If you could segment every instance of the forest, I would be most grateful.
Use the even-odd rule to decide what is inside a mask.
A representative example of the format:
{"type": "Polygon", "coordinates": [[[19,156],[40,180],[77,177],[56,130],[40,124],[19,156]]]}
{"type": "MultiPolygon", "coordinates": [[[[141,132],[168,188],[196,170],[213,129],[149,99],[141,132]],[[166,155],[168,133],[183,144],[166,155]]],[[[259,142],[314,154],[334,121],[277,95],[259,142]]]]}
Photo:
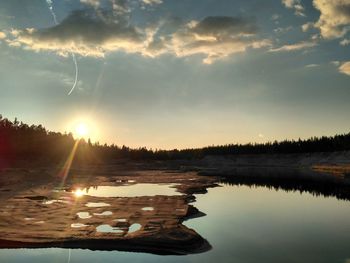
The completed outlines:
{"type": "Polygon", "coordinates": [[[314,137],[303,140],[286,140],[263,143],[231,144],[191,149],[155,150],[144,147],[134,149],[124,145],[118,146],[113,144],[109,145],[82,139],[75,139],[71,133],[64,133],[49,131],[41,125],[29,125],[19,121],[16,118],[12,121],[0,115],[0,162],[23,161],[29,161],[47,163],[59,163],[65,161],[74,148],[74,158],[76,162],[111,162],[114,160],[126,159],[135,160],[181,160],[200,159],[210,155],[220,155],[218,156],[245,154],[243,155],[256,154],[277,154],[345,151],[350,150],[350,133],[326,137],[314,137]]]}

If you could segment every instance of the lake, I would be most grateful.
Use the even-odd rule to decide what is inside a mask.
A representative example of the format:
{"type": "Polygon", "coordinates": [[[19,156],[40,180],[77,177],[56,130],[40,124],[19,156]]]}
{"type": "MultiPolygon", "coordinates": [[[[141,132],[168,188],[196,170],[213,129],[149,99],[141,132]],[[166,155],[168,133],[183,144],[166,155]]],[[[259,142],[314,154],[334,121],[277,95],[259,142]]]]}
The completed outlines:
{"type": "Polygon", "coordinates": [[[314,196],[307,193],[270,189],[266,187],[253,187],[221,184],[221,187],[207,189],[209,193],[196,195],[196,202],[192,204],[207,215],[205,216],[188,220],[184,222],[186,226],[193,229],[211,244],[212,249],[204,253],[181,256],[163,256],[144,253],[139,253],[112,251],[95,251],[79,249],[63,249],[59,248],[39,249],[0,249],[0,261],[8,263],[15,262],[39,263],[44,262],[148,262],[245,262],[329,262],[350,263],[350,202],[337,199],[333,197],[314,196]]]}

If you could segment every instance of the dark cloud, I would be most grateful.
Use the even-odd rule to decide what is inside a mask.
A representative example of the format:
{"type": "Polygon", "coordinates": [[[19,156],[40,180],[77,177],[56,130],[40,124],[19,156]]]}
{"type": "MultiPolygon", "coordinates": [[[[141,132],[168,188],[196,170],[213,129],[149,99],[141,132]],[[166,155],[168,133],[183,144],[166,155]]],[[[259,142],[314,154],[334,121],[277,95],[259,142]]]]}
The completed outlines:
{"type": "Polygon", "coordinates": [[[240,18],[223,16],[211,16],[204,19],[200,22],[193,28],[193,32],[200,34],[207,35],[211,35],[219,37],[222,36],[230,36],[240,34],[249,35],[256,34],[257,30],[257,26],[249,20],[240,18]]]}
{"type": "Polygon", "coordinates": [[[93,16],[91,12],[81,11],[75,11],[58,25],[54,27],[33,33],[38,39],[44,41],[52,39],[64,43],[68,41],[83,42],[99,45],[114,39],[121,39],[133,42],[137,42],[142,41],[142,36],[136,29],[136,28],[114,20],[108,13],[102,16],[98,15],[93,16]]]}
{"type": "Polygon", "coordinates": [[[71,52],[86,56],[103,56],[105,52],[121,49],[127,50],[132,50],[137,53],[137,50],[143,43],[145,36],[135,27],[127,25],[127,23],[122,22],[109,12],[101,10],[97,13],[90,10],[80,10],[73,12],[57,26],[41,30],[31,30],[19,31],[14,34],[15,38],[9,42],[13,45],[24,45],[34,50],[51,50],[56,51],[61,54],[66,54],[71,52]]]}

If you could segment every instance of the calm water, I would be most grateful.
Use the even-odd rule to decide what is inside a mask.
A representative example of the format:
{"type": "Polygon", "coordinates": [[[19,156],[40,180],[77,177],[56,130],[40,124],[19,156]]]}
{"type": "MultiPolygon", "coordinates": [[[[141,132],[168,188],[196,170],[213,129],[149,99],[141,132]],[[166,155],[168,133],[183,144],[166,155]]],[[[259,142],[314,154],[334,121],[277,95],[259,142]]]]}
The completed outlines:
{"type": "Polygon", "coordinates": [[[77,190],[79,195],[86,195],[98,197],[132,197],[145,196],[164,195],[170,195],[172,196],[177,195],[181,195],[181,193],[177,192],[176,187],[175,189],[176,184],[160,184],[141,183],[137,184],[126,185],[116,186],[103,186],[91,187],[77,190]]]}
{"type": "Polygon", "coordinates": [[[131,262],[201,262],[246,262],[329,262],[350,263],[350,201],[340,201],[334,198],[317,197],[307,194],[270,190],[266,188],[250,188],[243,186],[224,186],[211,189],[204,195],[197,195],[197,202],[193,204],[208,216],[190,220],[184,223],[189,227],[194,228],[197,232],[209,241],[213,249],[207,253],[185,256],[160,256],[142,253],[114,252],[104,252],[84,250],[52,249],[36,249],[0,250],[0,262],[25,262],[30,263],[53,262],[123,262],[127,260],[131,262]]]}

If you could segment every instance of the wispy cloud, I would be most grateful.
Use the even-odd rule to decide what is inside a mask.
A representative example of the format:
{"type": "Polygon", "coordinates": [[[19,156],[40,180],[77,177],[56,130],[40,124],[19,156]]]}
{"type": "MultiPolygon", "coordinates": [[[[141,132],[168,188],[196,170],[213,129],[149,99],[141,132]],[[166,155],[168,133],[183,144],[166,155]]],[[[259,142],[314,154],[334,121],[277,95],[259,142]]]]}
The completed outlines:
{"type": "Polygon", "coordinates": [[[280,17],[280,15],[278,14],[274,14],[271,16],[271,20],[278,20],[280,17]]]}
{"type": "Polygon", "coordinates": [[[100,6],[100,0],[80,0],[81,3],[86,4],[92,6],[96,8],[100,6]]]}
{"type": "Polygon", "coordinates": [[[301,3],[301,1],[299,0],[282,0],[282,4],[287,8],[295,10],[294,11],[295,15],[300,16],[305,16],[305,12],[304,14],[305,9],[301,3]]]}
{"type": "Polygon", "coordinates": [[[306,32],[315,27],[315,26],[313,22],[309,22],[304,24],[301,26],[303,32],[306,32]]]}
{"type": "Polygon", "coordinates": [[[349,45],[350,43],[350,39],[342,39],[344,40],[340,41],[340,45],[345,46],[349,45]]]}
{"type": "Polygon", "coordinates": [[[141,0],[144,4],[151,5],[157,4],[161,4],[164,2],[161,0],[141,0]]]}
{"type": "MultiPolygon", "coordinates": [[[[128,4],[129,1],[127,0],[80,0],[81,3],[89,5],[95,8],[97,8],[101,6],[101,2],[104,2],[109,1],[115,9],[125,10],[125,8],[128,4]]],[[[139,2],[140,3],[144,5],[158,5],[163,3],[163,0],[138,0],[139,2]]]]}
{"type": "Polygon", "coordinates": [[[341,65],[338,69],[339,69],[339,72],[347,75],[350,76],[350,61],[346,62],[342,64],[341,65]]]}
{"type": "Polygon", "coordinates": [[[321,65],[317,64],[309,64],[304,67],[306,68],[313,68],[318,67],[321,65]]]}
{"type": "Polygon", "coordinates": [[[296,51],[310,48],[314,47],[318,45],[317,42],[313,41],[302,41],[302,42],[291,44],[284,45],[280,47],[271,49],[270,48],[270,52],[281,52],[296,51]]]}
{"type": "Polygon", "coordinates": [[[274,30],[275,33],[285,33],[289,31],[293,30],[293,26],[289,26],[287,27],[279,27],[275,29],[274,30]]]}

